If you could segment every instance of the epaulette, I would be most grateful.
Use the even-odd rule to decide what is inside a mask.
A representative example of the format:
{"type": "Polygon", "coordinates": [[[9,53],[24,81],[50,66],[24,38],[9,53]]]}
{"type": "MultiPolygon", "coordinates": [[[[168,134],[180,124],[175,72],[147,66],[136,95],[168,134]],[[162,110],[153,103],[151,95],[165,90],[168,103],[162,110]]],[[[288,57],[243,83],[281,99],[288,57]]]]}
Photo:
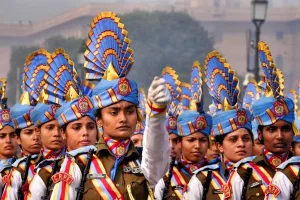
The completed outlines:
{"type": "Polygon", "coordinates": [[[219,163],[221,161],[219,157],[216,158],[211,160],[207,162],[207,165],[211,165],[219,163]]]}
{"type": "Polygon", "coordinates": [[[35,170],[36,170],[40,168],[43,168],[47,166],[52,164],[53,162],[54,164],[55,159],[46,159],[42,161],[35,167],[34,171],[35,170]]]}
{"type": "Polygon", "coordinates": [[[243,159],[236,163],[234,163],[236,164],[232,167],[237,168],[241,165],[245,163],[247,163],[253,161],[256,156],[249,156],[251,157],[247,157],[243,159]]]}
{"type": "Polygon", "coordinates": [[[88,145],[90,146],[85,146],[74,150],[69,152],[66,152],[67,157],[68,156],[75,157],[80,154],[87,153],[92,149],[95,151],[98,149],[93,145],[88,145]]]}
{"type": "Polygon", "coordinates": [[[287,165],[294,164],[299,164],[300,162],[300,156],[294,156],[292,157],[281,164],[276,168],[278,169],[282,169],[286,168],[287,165]]]}
{"type": "Polygon", "coordinates": [[[21,162],[26,161],[26,156],[23,157],[18,159],[12,164],[13,167],[17,167],[21,162]]]}
{"type": "MultiPolygon", "coordinates": [[[[27,156],[25,156],[23,157],[18,159],[11,165],[14,167],[18,167],[18,166],[21,162],[26,161],[27,156]]],[[[40,155],[38,154],[33,154],[35,155],[31,155],[31,160],[35,159],[40,155]]]]}
{"type": "Polygon", "coordinates": [[[193,172],[194,175],[195,173],[195,175],[202,171],[214,170],[219,169],[219,164],[214,164],[210,165],[207,165],[193,172]]]}
{"type": "Polygon", "coordinates": [[[5,159],[6,160],[1,160],[0,163],[0,171],[1,173],[4,169],[9,168],[12,166],[10,162],[9,164],[9,161],[5,159]]]}

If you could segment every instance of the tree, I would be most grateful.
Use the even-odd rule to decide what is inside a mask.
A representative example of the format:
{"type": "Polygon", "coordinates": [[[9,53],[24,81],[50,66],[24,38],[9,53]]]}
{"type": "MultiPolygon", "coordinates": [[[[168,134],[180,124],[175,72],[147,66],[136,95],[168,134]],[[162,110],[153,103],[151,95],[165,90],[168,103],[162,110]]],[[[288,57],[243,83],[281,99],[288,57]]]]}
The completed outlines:
{"type": "MultiPolygon", "coordinates": [[[[174,68],[178,73],[181,81],[189,82],[190,73],[193,61],[198,60],[203,64],[205,57],[213,48],[213,40],[208,35],[208,33],[199,22],[191,18],[188,14],[180,12],[152,12],[136,11],[136,12],[125,14],[121,17],[121,22],[125,24],[125,28],[129,31],[128,35],[132,42],[131,46],[135,52],[134,56],[135,62],[131,71],[129,77],[138,82],[140,87],[147,89],[149,86],[154,76],[160,75],[163,68],[168,65],[174,68]]],[[[209,96],[205,88],[205,104],[207,105],[211,103],[209,96]]]]}

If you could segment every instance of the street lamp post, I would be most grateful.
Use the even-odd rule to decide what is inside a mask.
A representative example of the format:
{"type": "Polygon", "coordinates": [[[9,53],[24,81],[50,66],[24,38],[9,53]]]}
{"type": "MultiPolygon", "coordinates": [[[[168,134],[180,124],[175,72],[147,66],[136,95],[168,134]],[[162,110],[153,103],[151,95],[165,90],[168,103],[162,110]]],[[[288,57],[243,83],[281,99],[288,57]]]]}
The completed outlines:
{"type": "Polygon", "coordinates": [[[85,44],[85,40],[83,40],[83,43],[82,43],[77,55],[77,62],[79,66],[78,69],[78,73],[80,77],[80,78],[85,79],[84,74],[84,63],[85,59],[84,61],[85,44]]]}
{"type": "Polygon", "coordinates": [[[257,45],[260,39],[260,30],[261,26],[264,22],[266,18],[267,9],[268,5],[268,1],[266,0],[254,0],[251,2],[252,6],[252,21],[254,24],[256,29],[255,46],[255,64],[254,73],[256,81],[258,82],[260,77],[259,74],[259,58],[257,45]]]}

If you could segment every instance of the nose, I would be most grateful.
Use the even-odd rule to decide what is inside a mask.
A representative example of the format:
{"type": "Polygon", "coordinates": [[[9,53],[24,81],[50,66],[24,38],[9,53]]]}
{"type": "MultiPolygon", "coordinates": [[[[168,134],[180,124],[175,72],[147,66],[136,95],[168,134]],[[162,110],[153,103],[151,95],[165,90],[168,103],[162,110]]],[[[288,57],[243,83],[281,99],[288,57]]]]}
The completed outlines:
{"type": "Polygon", "coordinates": [[[283,139],[283,131],[282,133],[281,129],[277,129],[276,139],[281,140],[283,139]]]}
{"type": "Polygon", "coordinates": [[[245,143],[242,138],[239,138],[238,141],[238,147],[245,147],[245,143]]]}
{"type": "Polygon", "coordinates": [[[86,127],[83,127],[82,130],[82,135],[83,137],[87,137],[88,135],[88,131],[86,127]]]}
{"type": "Polygon", "coordinates": [[[5,139],[5,143],[11,143],[11,142],[13,138],[8,135],[7,135],[5,139]]]}
{"type": "Polygon", "coordinates": [[[121,112],[120,113],[120,122],[122,123],[126,123],[127,122],[127,118],[125,112],[123,111],[121,112]]]}
{"type": "Polygon", "coordinates": [[[55,133],[53,133],[54,135],[52,136],[57,137],[61,137],[61,134],[58,128],[54,128],[53,132],[55,133]]]}
{"type": "Polygon", "coordinates": [[[171,149],[174,149],[174,145],[172,140],[169,140],[169,144],[171,149]]]}
{"type": "Polygon", "coordinates": [[[194,148],[196,149],[200,149],[200,141],[198,139],[196,142],[195,140],[194,148]]]}

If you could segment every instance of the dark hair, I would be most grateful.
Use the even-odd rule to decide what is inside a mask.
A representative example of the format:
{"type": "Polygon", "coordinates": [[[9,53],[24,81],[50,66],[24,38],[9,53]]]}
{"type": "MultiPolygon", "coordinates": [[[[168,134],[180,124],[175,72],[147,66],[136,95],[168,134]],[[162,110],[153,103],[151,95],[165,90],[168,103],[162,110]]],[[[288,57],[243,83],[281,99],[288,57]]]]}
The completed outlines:
{"type": "Polygon", "coordinates": [[[15,132],[18,137],[20,137],[20,134],[22,129],[15,129],[15,132]]]}
{"type": "MultiPolygon", "coordinates": [[[[222,145],[225,138],[228,134],[225,134],[216,136],[215,137],[216,142],[222,145]]],[[[252,132],[247,129],[246,129],[250,135],[252,142],[254,142],[254,140],[252,132]]]]}
{"type": "Polygon", "coordinates": [[[102,113],[101,115],[102,108],[100,108],[96,110],[94,115],[96,115],[94,116],[98,119],[101,119],[102,117],[102,113]]]}
{"type": "Polygon", "coordinates": [[[65,124],[59,128],[62,129],[65,133],[66,129],[66,128],[69,123],[67,124],[65,124]]]}
{"type": "Polygon", "coordinates": [[[215,141],[220,144],[222,145],[225,137],[227,135],[217,135],[219,136],[215,136],[215,141]]]}
{"type": "MultiPolygon", "coordinates": [[[[260,132],[262,135],[263,131],[264,126],[260,125],[258,125],[257,132],[260,132]]],[[[262,136],[262,140],[261,138],[260,140],[258,136],[258,141],[263,145],[264,145],[264,141],[262,136]]]]}
{"type": "Polygon", "coordinates": [[[292,141],[291,145],[293,150],[295,150],[295,148],[296,142],[294,141],[292,141]]]}

